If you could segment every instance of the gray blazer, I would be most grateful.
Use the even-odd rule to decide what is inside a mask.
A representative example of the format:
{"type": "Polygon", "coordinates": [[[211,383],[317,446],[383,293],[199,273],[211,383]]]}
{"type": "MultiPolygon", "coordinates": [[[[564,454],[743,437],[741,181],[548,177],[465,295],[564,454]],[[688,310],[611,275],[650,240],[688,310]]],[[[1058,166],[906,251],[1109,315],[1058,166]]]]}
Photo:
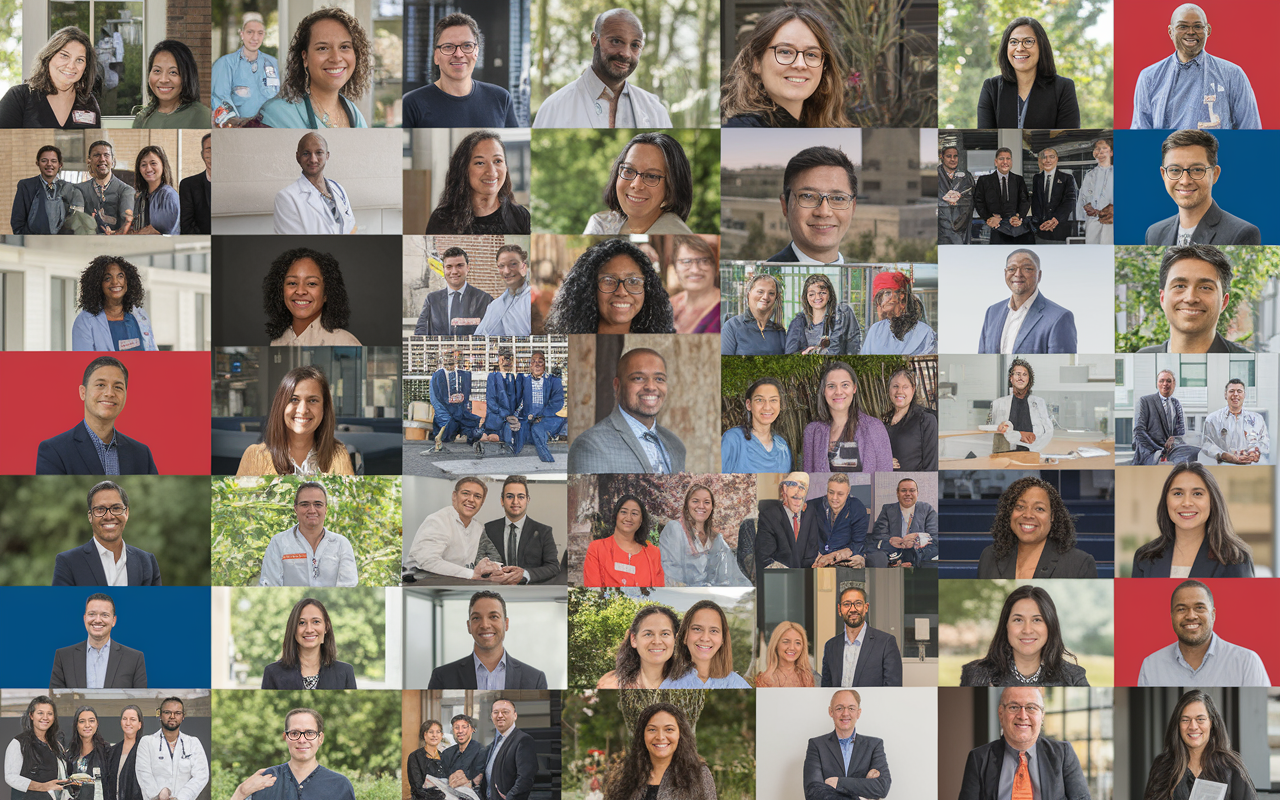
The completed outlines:
{"type": "MultiPolygon", "coordinates": [[[[570,446],[568,456],[568,473],[579,474],[621,473],[626,474],[654,473],[655,471],[638,439],[632,432],[619,407],[615,406],[611,414],[589,429],[577,435],[570,446]]],[[[657,424],[654,431],[666,449],[671,462],[671,473],[684,472],[686,451],[682,441],[671,431],[657,424]]]]}
{"type": "Polygon", "coordinates": [[[1164,413],[1160,395],[1156,393],[1140,397],[1134,419],[1132,465],[1157,465],[1168,437],[1185,435],[1185,422],[1181,403],[1174,397],[1169,398],[1174,419],[1171,427],[1168,419],[1164,413]]]}
{"type": "MultiPolygon", "coordinates": [[[[1192,242],[1200,244],[1231,245],[1258,245],[1262,244],[1259,230],[1256,226],[1221,209],[1215,201],[1211,201],[1211,206],[1199,223],[1192,235],[1192,242]]],[[[1177,244],[1178,214],[1150,226],[1146,232],[1145,245],[1173,245],[1177,244]]]]}
{"type": "MultiPolygon", "coordinates": [[[[1090,800],[1088,785],[1074,750],[1069,743],[1040,736],[1036,745],[1041,800],[1090,800]]],[[[966,762],[959,800],[998,800],[999,784],[1005,749],[1005,741],[1001,738],[970,751],[966,762]]]]}
{"type": "MultiPolygon", "coordinates": [[[[1077,548],[1073,548],[1065,553],[1059,553],[1056,547],[1046,540],[1035,570],[1033,578],[1097,578],[1096,560],[1093,556],[1077,548]]],[[[984,549],[979,558],[978,579],[1014,579],[1016,570],[1017,548],[1013,548],[1005,556],[998,558],[994,555],[995,548],[994,544],[984,549]]]]}
{"type": "MultiPolygon", "coordinates": [[[[148,688],[144,653],[128,647],[112,639],[104,684],[104,688],[112,689],[129,688],[148,688]]],[[[86,659],[87,641],[81,641],[74,645],[56,650],[50,680],[50,689],[71,688],[87,688],[87,676],[86,659]]]]}

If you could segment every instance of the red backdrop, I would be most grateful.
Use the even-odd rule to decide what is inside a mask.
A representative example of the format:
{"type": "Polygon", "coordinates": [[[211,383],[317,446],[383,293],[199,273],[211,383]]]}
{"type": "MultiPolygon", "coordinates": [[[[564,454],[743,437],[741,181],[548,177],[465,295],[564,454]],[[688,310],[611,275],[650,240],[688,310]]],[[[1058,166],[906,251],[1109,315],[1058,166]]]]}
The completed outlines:
{"type": "MultiPolygon", "coordinates": [[[[210,471],[211,411],[210,357],[208,352],[143,352],[109,354],[118,357],[130,372],[126,406],[115,421],[118,430],[149,447],[161,475],[208,475],[210,471]]],[[[106,353],[76,352],[0,352],[0,375],[5,376],[6,391],[0,392],[0,474],[34,474],[38,443],[68,430],[84,419],[84,406],[78,391],[84,370],[93,359],[106,353]]]]}
{"type": "MultiPolygon", "coordinates": [[[[1170,602],[1173,591],[1182,580],[1175,579],[1128,578],[1115,580],[1115,685],[1136,687],[1142,662],[1148,655],[1177,641],[1170,618],[1170,602]]],[[[1214,632],[1226,641],[1258,652],[1274,685],[1280,679],[1280,638],[1274,634],[1273,613],[1280,604],[1280,579],[1268,578],[1203,579],[1212,591],[1217,612],[1214,632]]]]}
{"type": "MultiPolygon", "coordinates": [[[[1274,16],[1274,2],[1270,0],[1204,0],[1196,3],[1205,11],[1212,30],[1206,44],[1206,52],[1234,63],[1245,71],[1256,97],[1264,130],[1280,128],[1280,83],[1273,80],[1274,58],[1268,46],[1257,46],[1259,26],[1265,20],[1274,16]]],[[[1126,0],[1114,4],[1116,43],[1114,50],[1114,128],[1130,129],[1133,113],[1133,96],[1138,76],[1142,69],[1173,54],[1174,50],[1167,33],[1168,22],[1179,0],[1126,0]]]]}

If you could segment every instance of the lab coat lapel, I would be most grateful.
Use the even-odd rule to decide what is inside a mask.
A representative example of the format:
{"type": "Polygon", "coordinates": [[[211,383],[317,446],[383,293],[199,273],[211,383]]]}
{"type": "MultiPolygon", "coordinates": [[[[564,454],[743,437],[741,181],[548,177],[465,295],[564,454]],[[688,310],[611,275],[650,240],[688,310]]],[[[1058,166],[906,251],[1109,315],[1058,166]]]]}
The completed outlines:
{"type": "Polygon", "coordinates": [[[299,188],[305,195],[308,206],[312,208],[314,213],[318,215],[320,219],[324,220],[331,233],[334,225],[330,211],[314,185],[304,176],[297,181],[299,188]]]}

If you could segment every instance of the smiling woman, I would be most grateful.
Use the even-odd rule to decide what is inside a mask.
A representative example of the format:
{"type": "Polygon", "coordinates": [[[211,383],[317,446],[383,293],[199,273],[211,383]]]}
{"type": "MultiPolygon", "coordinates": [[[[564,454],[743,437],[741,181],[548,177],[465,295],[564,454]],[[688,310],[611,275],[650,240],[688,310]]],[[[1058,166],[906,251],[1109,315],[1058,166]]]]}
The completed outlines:
{"type": "Polygon", "coordinates": [[[965,664],[962,669],[961,686],[1088,686],[1085,669],[1074,663],[1075,657],[1064,645],[1055,606],[1048,592],[1039,587],[1023,585],[1011,592],[1005,600],[993,638],[985,657],[965,664]]]}
{"type": "Polygon", "coordinates": [[[621,764],[612,769],[604,794],[606,800],[716,800],[715,782],[709,769],[697,753],[696,736],[684,712],[676,705],[663,702],[648,706],[639,714],[628,751],[621,764]]]}
{"type": "Polygon", "coordinates": [[[336,639],[328,613],[322,602],[313,598],[303,598],[295,604],[286,623],[281,659],[265,666],[261,689],[357,689],[354,670],[351,664],[337,660],[336,639]]]}
{"type": "Polygon", "coordinates": [[[50,128],[73,129],[102,127],[98,101],[92,92],[97,69],[94,47],[88,36],[80,29],[72,26],[58,30],[38,53],[32,73],[26,82],[12,87],[0,101],[0,128],[50,128]]]}
{"type": "Polygon", "coordinates": [[[340,8],[326,7],[311,13],[300,21],[289,46],[283,81],[279,95],[262,104],[257,119],[262,126],[280,128],[367,128],[368,124],[352,101],[360,99],[369,88],[372,70],[370,45],[366,33],[356,18],[340,8]]]}
{"type": "Polygon", "coordinates": [[[508,170],[505,147],[495,131],[482,130],[470,133],[462,140],[452,154],[437,204],[428,221],[426,234],[530,234],[530,211],[515,202],[513,186],[508,170]]]}
{"type": "Polygon", "coordinates": [[[669,297],[648,256],[636,245],[624,239],[618,238],[603,241],[587,249],[577,260],[555,295],[546,322],[546,332],[551,334],[638,333],[674,333],[673,314],[669,297]]]}
{"type": "Polygon", "coordinates": [[[347,449],[334,435],[336,424],[329,384],[323,372],[314,366],[303,366],[289,371],[281,382],[263,425],[263,441],[247,448],[238,467],[237,476],[286,475],[292,474],[311,476],[322,473],[329,474],[354,475],[354,470],[347,449]]]}
{"type": "Polygon", "coordinates": [[[591,215],[583,234],[688,234],[692,232],[686,223],[692,207],[692,173],[688,159],[680,143],[665,133],[645,132],[636,135],[615,160],[603,195],[604,203],[611,210],[591,215]]]}
{"type": "Polygon", "coordinates": [[[620,587],[624,586],[655,587],[665,586],[665,573],[659,549],[649,541],[650,519],[638,497],[628,494],[618,498],[613,511],[614,524],[611,532],[592,542],[586,551],[583,571],[583,585],[589,587],[620,587]]]}
{"type": "Polygon", "coordinates": [[[318,252],[307,248],[297,248],[285,252],[275,259],[263,282],[263,307],[267,317],[265,328],[273,346],[360,346],[359,340],[343,328],[349,322],[350,310],[345,285],[338,261],[331,254],[318,252]]]}
{"type": "Polygon", "coordinates": [[[168,129],[187,128],[209,128],[212,120],[212,110],[200,101],[201,94],[198,69],[193,55],[188,45],[176,40],[164,40],[155,46],[150,54],[148,65],[148,89],[152,100],[137,113],[132,128],[168,129]]]}
{"type": "Polygon", "coordinates": [[[1094,557],[1074,547],[1076,538],[1074,522],[1059,493],[1053,485],[1039,478],[1028,476],[1013,482],[1001,496],[991,531],[994,543],[981,552],[978,574],[980,579],[1014,578],[1021,580],[1036,578],[1097,578],[1097,570],[1094,557]]]}
{"type": "Polygon", "coordinates": [[[1048,129],[1080,129],[1080,114],[1073,81],[1057,74],[1050,39],[1040,22],[1031,17],[1018,17],[1007,25],[1000,42],[997,57],[1002,73],[986,80],[982,87],[977,109],[977,127],[983,129],[1005,128],[1048,129]]]}

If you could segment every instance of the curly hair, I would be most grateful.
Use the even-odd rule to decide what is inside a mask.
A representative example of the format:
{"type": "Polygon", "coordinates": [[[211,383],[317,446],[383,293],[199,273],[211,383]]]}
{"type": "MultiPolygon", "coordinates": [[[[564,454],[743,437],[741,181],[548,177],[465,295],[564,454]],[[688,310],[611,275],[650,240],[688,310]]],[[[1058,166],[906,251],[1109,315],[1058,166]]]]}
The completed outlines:
{"type": "Polygon", "coordinates": [[[617,156],[612,166],[610,175],[603,191],[603,202],[612,212],[623,213],[618,197],[617,186],[620,172],[632,148],[643,143],[656,147],[662,152],[667,172],[664,180],[665,190],[662,208],[677,215],[686,222],[691,211],[693,191],[691,166],[683,148],[677,140],[665,133],[650,131],[636,134],[617,156]]]}
{"type": "MultiPolygon", "coordinates": [[[[628,630],[618,645],[615,660],[615,673],[618,687],[622,689],[636,688],[640,677],[641,661],[637,649],[632,643],[632,639],[639,635],[641,625],[646,618],[655,614],[665,615],[671,626],[672,640],[671,655],[676,649],[675,634],[680,625],[680,619],[675,611],[664,605],[654,603],[644,606],[637,612],[628,630]]],[[[663,675],[664,680],[670,676],[674,661],[670,656],[663,665],[663,675]]]]}
{"type": "Polygon", "coordinates": [[[1011,592],[1004,602],[997,626],[986,656],[976,662],[989,674],[1004,680],[1014,668],[1014,655],[1009,640],[1008,626],[1013,606],[1020,600],[1030,599],[1035,602],[1047,629],[1047,637],[1041,652],[1041,661],[1043,668],[1041,675],[1041,685],[1051,685],[1062,682],[1062,668],[1067,657],[1076,662],[1076,656],[1066,648],[1062,638],[1056,608],[1051,597],[1045,589],[1030,585],[1022,585],[1011,592]]]}
{"type": "MultiPolygon", "coordinates": [[[[199,103],[201,98],[199,72],[194,55],[185,43],[172,39],[166,39],[155,45],[149,55],[147,69],[148,76],[159,53],[166,52],[172,56],[178,69],[181,86],[177,107],[181,108],[193,103],[199,103]]],[[[159,101],[158,97],[153,96],[143,109],[144,113],[148,115],[158,109],[159,101]]],[[[148,83],[148,94],[150,88],[148,83]]]]}
{"type": "Polygon", "coordinates": [[[620,764],[612,770],[604,792],[604,800],[641,800],[646,794],[652,770],[652,760],[645,742],[645,730],[651,719],[658,713],[667,713],[676,720],[679,738],[671,761],[662,777],[662,786],[671,788],[670,796],[688,800],[714,800],[714,796],[707,797],[703,788],[703,771],[707,769],[697,752],[696,736],[684,712],[677,705],[660,701],[641,710],[634,729],[630,747],[620,764]]]}
{"type": "Polygon", "coordinates": [[[1157,503],[1157,524],[1160,534],[1158,538],[1144,544],[1135,551],[1134,562],[1148,560],[1153,561],[1162,558],[1167,547],[1174,547],[1178,533],[1168,510],[1168,497],[1175,479],[1184,472],[1190,472],[1199,477],[1208,491],[1210,503],[1209,515],[1205,525],[1205,535],[1210,558],[1222,564],[1229,565],[1251,561],[1252,555],[1250,546],[1235,532],[1223,494],[1213,474],[1201,463],[1193,461],[1175,464],[1166,479],[1157,503]]]}
{"type": "Polygon", "coordinates": [[[100,255],[93,258],[80,276],[77,306],[92,315],[100,314],[105,308],[105,298],[102,286],[107,268],[112,265],[116,265],[124,272],[126,279],[126,290],[122,300],[124,313],[131,313],[134,308],[141,306],[145,293],[139,273],[136,267],[123,258],[116,256],[100,255]]]}
{"type": "Polygon", "coordinates": [[[878,307],[881,303],[884,296],[888,294],[898,294],[902,296],[908,309],[901,314],[890,318],[890,330],[894,337],[900,341],[913,329],[923,316],[924,307],[918,296],[906,289],[889,288],[891,289],[883,289],[875,294],[873,301],[874,306],[878,307]]]}
{"type": "Polygon", "coordinates": [[[770,127],[778,127],[780,108],[768,95],[757,68],[763,58],[772,57],[768,48],[780,29],[793,20],[803,21],[818,41],[824,57],[819,85],[804,104],[799,125],[809,128],[848,127],[852,125],[845,112],[845,86],[849,71],[839,42],[834,35],[835,26],[819,12],[805,5],[785,5],[767,14],[759,20],[750,36],[740,49],[723,82],[721,106],[722,123],[735,116],[756,114],[762,116],[770,127]]]}
{"type": "Polygon", "coordinates": [[[299,102],[309,94],[310,76],[305,66],[304,56],[310,45],[311,31],[314,24],[323,19],[332,19],[344,25],[350,34],[356,57],[355,67],[349,79],[339,90],[340,94],[352,100],[359,100],[369,88],[371,76],[371,49],[368,37],[357,19],[346,11],[335,7],[326,7],[310,13],[299,22],[289,46],[285,68],[285,76],[278,95],[290,102],[299,102]]]}
{"type": "Polygon", "coordinates": [[[1012,384],[1011,380],[1013,371],[1015,368],[1020,366],[1026,369],[1028,376],[1028,383],[1026,389],[1027,394],[1029,395],[1034,385],[1035,375],[1034,370],[1029,362],[1021,358],[1014,358],[1010,364],[1007,374],[1007,387],[1012,389],[1012,384]]]}
{"type": "Polygon", "coordinates": [[[674,316],[669,297],[649,257],[633,243],[621,238],[610,238],[596,244],[586,250],[577,260],[555,295],[545,326],[547,334],[595,334],[599,326],[599,308],[596,299],[598,273],[605,263],[616,256],[625,255],[632,259],[644,276],[644,301],[640,310],[630,323],[631,333],[675,333],[674,316]]]}
{"type": "MultiPolygon", "coordinates": [[[[502,147],[505,162],[505,145],[497,132],[490,130],[480,130],[467,134],[451,154],[442,190],[433,213],[439,215],[439,227],[455,234],[469,234],[475,218],[472,206],[472,192],[469,179],[469,168],[472,154],[481,141],[494,140],[502,147]]],[[[514,194],[509,170],[498,192],[500,202],[513,201],[514,194]]]]}
{"type": "Polygon", "coordinates": [[[325,301],[321,315],[321,323],[325,330],[330,332],[348,325],[350,314],[349,301],[339,263],[334,256],[307,248],[296,248],[284,252],[273,261],[263,281],[263,308],[267,318],[264,328],[270,340],[278,339],[293,323],[293,316],[286,306],[283,297],[285,279],[291,266],[303,258],[310,258],[319,268],[322,276],[325,301]]]}
{"type": "MultiPolygon", "coordinates": [[[[1192,689],[1183,694],[1173,710],[1163,736],[1163,750],[1152,762],[1143,800],[1157,800],[1173,797],[1189,766],[1189,754],[1180,734],[1180,721],[1188,706],[1195,702],[1203,703],[1209,720],[1208,740],[1200,758],[1203,779],[1223,783],[1231,783],[1232,773],[1243,778],[1249,774],[1240,756],[1232,748],[1230,733],[1210,694],[1198,689],[1192,689]]],[[[1251,781],[1245,779],[1246,796],[1252,800],[1257,797],[1251,781]]]]}
{"type": "Polygon", "coordinates": [[[1037,477],[1029,476],[1018,479],[1008,486],[999,499],[991,532],[994,542],[994,555],[1000,559],[1016,549],[1018,540],[1012,529],[1012,517],[1016,504],[1030,488],[1039,488],[1045,491],[1049,498],[1050,524],[1048,539],[1059,553],[1066,553],[1075,546],[1076,540],[1074,520],[1056,488],[1051,484],[1037,477]]]}
{"type": "Polygon", "coordinates": [[[85,48],[85,69],[75,86],[76,99],[81,103],[86,103],[92,95],[93,85],[97,75],[97,60],[93,43],[87,34],[76,26],[69,26],[58,30],[38,52],[31,76],[26,81],[30,89],[42,95],[56,95],[58,91],[51,78],[49,64],[54,56],[72,42],[80,43],[85,48]]]}

